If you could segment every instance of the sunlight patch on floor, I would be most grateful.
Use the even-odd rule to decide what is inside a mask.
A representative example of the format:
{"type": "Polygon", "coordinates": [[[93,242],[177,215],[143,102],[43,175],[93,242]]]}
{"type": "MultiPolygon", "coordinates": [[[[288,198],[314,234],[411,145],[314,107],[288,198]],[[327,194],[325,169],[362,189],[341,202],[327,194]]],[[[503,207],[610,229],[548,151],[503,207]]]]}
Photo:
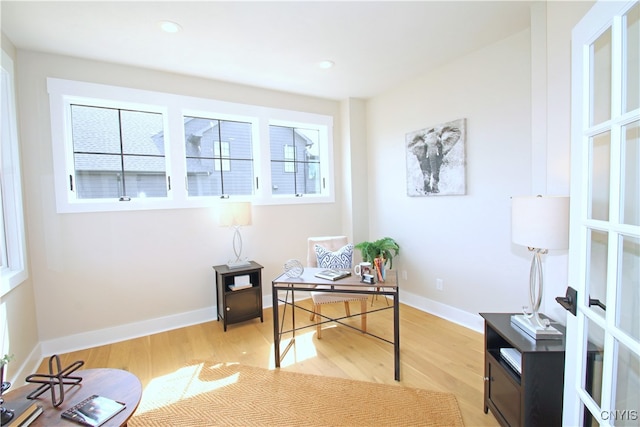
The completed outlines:
{"type": "MultiPolygon", "coordinates": [[[[205,368],[205,363],[199,363],[193,365],[181,368],[169,374],[155,378],[150,382],[144,390],[141,402],[136,412],[141,413],[154,410],[164,406],[169,405],[181,400],[190,398],[194,396],[227,386],[238,382],[239,373],[228,376],[215,381],[203,381],[199,379],[201,371],[205,368]]],[[[212,367],[220,365],[212,365],[212,367]]]]}
{"type": "MultiPolygon", "coordinates": [[[[315,344],[313,340],[315,335],[315,330],[303,333],[297,332],[295,342],[288,351],[282,360],[280,366],[285,367],[293,365],[302,361],[317,357],[317,353],[315,344]]],[[[291,337],[287,339],[282,339],[280,343],[281,350],[281,357],[283,351],[288,346],[291,341],[291,337]]],[[[270,355],[271,353],[271,357],[269,365],[271,367],[275,367],[275,361],[274,348],[272,343],[270,355]]]]}

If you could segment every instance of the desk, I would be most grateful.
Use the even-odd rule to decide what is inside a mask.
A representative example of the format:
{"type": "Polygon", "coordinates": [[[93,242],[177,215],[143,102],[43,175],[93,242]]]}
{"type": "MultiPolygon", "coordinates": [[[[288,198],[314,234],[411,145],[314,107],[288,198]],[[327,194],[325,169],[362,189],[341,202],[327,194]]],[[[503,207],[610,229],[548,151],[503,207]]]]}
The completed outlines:
{"type": "MultiPolygon", "coordinates": [[[[48,391],[32,401],[39,403],[43,408],[43,412],[30,426],[58,426],[65,425],[77,427],[79,424],[61,417],[62,412],[94,394],[101,395],[125,403],[126,408],[108,421],[105,425],[114,426],[125,426],[137,408],[142,396],[142,385],[136,376],[124,370],[106,369],[90,369],[74,371],[73,376],[79,376],[83,378],[82,382],[77,385],[66,385],[64,391],[64,402],[56,408],[51,404],[51,395],[48,391]]],[[[3,406],[9,409],[12,408],[12,402],[25,399],[28,394],[38,388],[41,384],[28,384],[21,387],[11,390],[3,395],[5,402],[3,406]]]]}
{"type": "MultiPolygon", "coordinates": [[[[365,332],[364,333],[394,345],[394,377],[396,381],[400,381],[399,312],[399,291],[397,271],[387,271],[386,282],[373,284],[361,283],[359,276],[354,275],[335,281],[327,280],[315,277],[316,273],[325,269],[317,268],[305,268],[301,277],[293,278],[283,274],[274,279],[272,283],[275,366],[279,368],[282,359],[295,342],[295,331],[304,328],[296,328],[295,317],[295,309],[298,308],[310,313],[310,310],[296,305],[294,295],[295,291],[311,292],[315,290],[316,286],[323,285],[322,292],[352,293],[363,294],[393,296],[393,305],[366,312],[372,312],[393,309],[393,322],[394,336],[393,341],[365,332]],[[292,306],[292,329],[285,331],[280,324],[279,313],[279,303],[292,306]],[[280,345],[282,334],[292,333],[292,338],[286,348],[281,352],[280,345]],[[287,291],[285,300],[279,298],[279,291],[287,291]],[[287,298],[291,291],[291,303],[287,298]]],[[[322,315],[322,323],[335,322],[345,325],[341,321],[344,317],[335,319],[322,315]]],[[[350,317],[359,315],[355,314],[350,317]]]]}

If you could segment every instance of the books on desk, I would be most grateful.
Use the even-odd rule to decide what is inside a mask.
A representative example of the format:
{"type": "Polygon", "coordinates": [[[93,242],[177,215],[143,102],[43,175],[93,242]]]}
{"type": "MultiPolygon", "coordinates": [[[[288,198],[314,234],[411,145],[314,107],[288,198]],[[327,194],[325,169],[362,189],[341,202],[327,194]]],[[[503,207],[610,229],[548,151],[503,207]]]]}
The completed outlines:
{"type": "Polygon", "coordinates": [[[351,275],[351,271],[347,270],[332,269],[328,269],[319,272],[315,274],[315,277],[321,278],[334,281],[347,277],[351,275]]]}
{"type": "Polygon", "coordinates": [[[75,405],[62,413],[61,417],[74,421],[80,424],[95,427],[102,425],[118,413],[125,409],[125,404],[103,396],[93,395],[88,398],[75,405]]]}
{"type": "Polygon", "coordinates": [[[5,427],[25,427],[30,425],[43,411],[42,406],[30,400],[24,399],[24,401],[10,403],[12,407],[7,409],[13,413],[13,417],[5,427]]]}

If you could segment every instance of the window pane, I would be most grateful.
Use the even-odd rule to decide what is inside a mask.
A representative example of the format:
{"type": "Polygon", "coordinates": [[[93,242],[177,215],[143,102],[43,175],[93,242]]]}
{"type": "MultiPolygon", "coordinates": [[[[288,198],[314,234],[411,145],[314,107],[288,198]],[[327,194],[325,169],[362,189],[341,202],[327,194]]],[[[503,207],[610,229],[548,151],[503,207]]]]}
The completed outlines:
{"type": "Polygon", "coordinates": [[[587,318],[586,331],[589,345],[586,354],[586,363],[587,369],[585,370],[584,387],[585,391],[588,392],[598,406],[601,406],[602,385],[603,377],[604,340],[604,330],[591,320],[587,318]]]}
{"type": "Polygon", "coordinates": [[[75,166],[75,191],[79,199],[104,198],[117,198],[124,195],[122,188],[122,171],[121,156],[117,155],[101,154],[74,154],[75,166]]]}
{"type": "Polygon", "coordinates": [[[5,231],[5,227],[4,202],[4,196],[0,184],[0,272],[7,264],[7,259],[6,255],[7,253],[7,249],[5,231]]]}
{"type": "Polygon", "coordinates": [[[163,119],[161,114],[135,111],[121,111],[122,142],[124,154],[157,155],[164,155],[165,151],[164,146],[163,119]]]}
{"type": "Polygon", "coordinates": [[[620,306],[618,309],[616,322],[618,327],[630,336],[640,341],[640,322],[638,322],[638,310],[640,307],[640,288],[638,278],[640,275],[640,239],[621,235],[622,254],[619,263],[619,276],[618,299],[620,306]]]}
{"type": "Polygon", "coordinates": [[[228,195],[249,195],[253,193],[253,162],[250,160],[230,160],[230,171],[222,171],[222,186],[223,194],[228,195]]]}
{"type": "Polygon", "coordinates": [[[617,410],[615,424],[617,426],[638,426],[640,394],[640,360],[637,355],[632,352],[620,342],[616,342],[617,346],[617,363],[615,364],[617,372],[615,384],[615,405],[612,407],[617,410]]]}
{"type": "Polygon", "coordinates": [[[319,131],[315,129],[306,129],[271,125],[270,131],[271,172],[272,184],[272,194],[276,195],[307,194],[319,194],[321,190],[319,143],[319,131]]]}
{"type": "Polygon", "coordinates": [[[592,175],[590,179],[591,218],[599,220],[608,221],[609,217],[610,177],[610,132],[606,132],[591,138],[591,149],[592,175]]]}
{"type": "Polygon", "coordinates": [[[603,122],[611,118],[611,56],[612,52],[611,47],[611,29],[609,28],[592,44],[592,63],[590,84],[592,89],[593,97],[591,101],[591,125],[595,125],[603,122]]]}
{"type": "Polygon", "coordinates": [[[624,157],[625,161],[621,172],[622,190],[621,204],[623,208],[621,222],[630,225],[640,225],[640,209],[639,205],[640,201],[640,175],[638,165],[640,165],[640,122],[636,122],[623,127],[623,133],[624,137],[623,148],[624,157]]]}
{"type": "MultiPolygon", "coordinates": [[[[608,234],[605,232],[591,230],[588,249],[590,262],[587,267],[588,269],[586,289],[591,298],[597,299],[606,305],[606,278],[608,265],[607,261],[608,257],[608,234]]],[[[594,311],[599,315],[604,317],[604,311],[599,307],[594,305],[589,308],[594,311]]]]}
{"type": "Polygon", "coordinates": [[[72,105],[72,133],[74,151],[75,189],[78,199],[118,198],[122,196],[135,197],[167,197],[163,118],[161,114],[99,107],[72,105]]]}
{"type": "Polygon", "coordinates": [[[132,197],[167,197],[167,192],[165,166],[164,157],[142,156],[124,156],[125,179],[124,184],[125,196],[132,197]]]}
{"type": "Polygon", "coordinates": [[[253,167],[252,123],[210,119],[206,118],[184,117],[184,126],[187,162],[188,188],[189,196],[249,195],[253,193],[253,181],[254,176],[253,167]]]}
{"type": "Polygon", "coordinates": [[[640,104],[640,48],[640,6],[638,3],[626,14],[626,61],[622,61],[626,66],[626,100],[623,111],[628,112],[633,110],[639,108],[640,104]]]}
{"type": "Polygon", "coordinates": [[[72,125],[72,133],[74,152],[79,153],[121,153],[119,118],[118,110],[116,109],[71,105],[72,125]]]}

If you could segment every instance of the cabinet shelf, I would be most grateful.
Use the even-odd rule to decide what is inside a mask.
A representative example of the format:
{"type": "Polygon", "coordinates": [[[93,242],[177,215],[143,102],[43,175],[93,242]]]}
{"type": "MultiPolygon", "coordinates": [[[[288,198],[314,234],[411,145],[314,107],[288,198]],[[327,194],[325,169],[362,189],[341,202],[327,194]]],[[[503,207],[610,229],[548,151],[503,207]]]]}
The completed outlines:
{"type": "Polygon", "coordinates": [[[493,358],[493,363],[497,363],[497,364],[501,365],[514,381],[517,385],[521,385],[521,374],[516,371],[513,367],[509,365],[509,363],[502,358],[499,350],[488,350],[488,354],[493,358]]]}

